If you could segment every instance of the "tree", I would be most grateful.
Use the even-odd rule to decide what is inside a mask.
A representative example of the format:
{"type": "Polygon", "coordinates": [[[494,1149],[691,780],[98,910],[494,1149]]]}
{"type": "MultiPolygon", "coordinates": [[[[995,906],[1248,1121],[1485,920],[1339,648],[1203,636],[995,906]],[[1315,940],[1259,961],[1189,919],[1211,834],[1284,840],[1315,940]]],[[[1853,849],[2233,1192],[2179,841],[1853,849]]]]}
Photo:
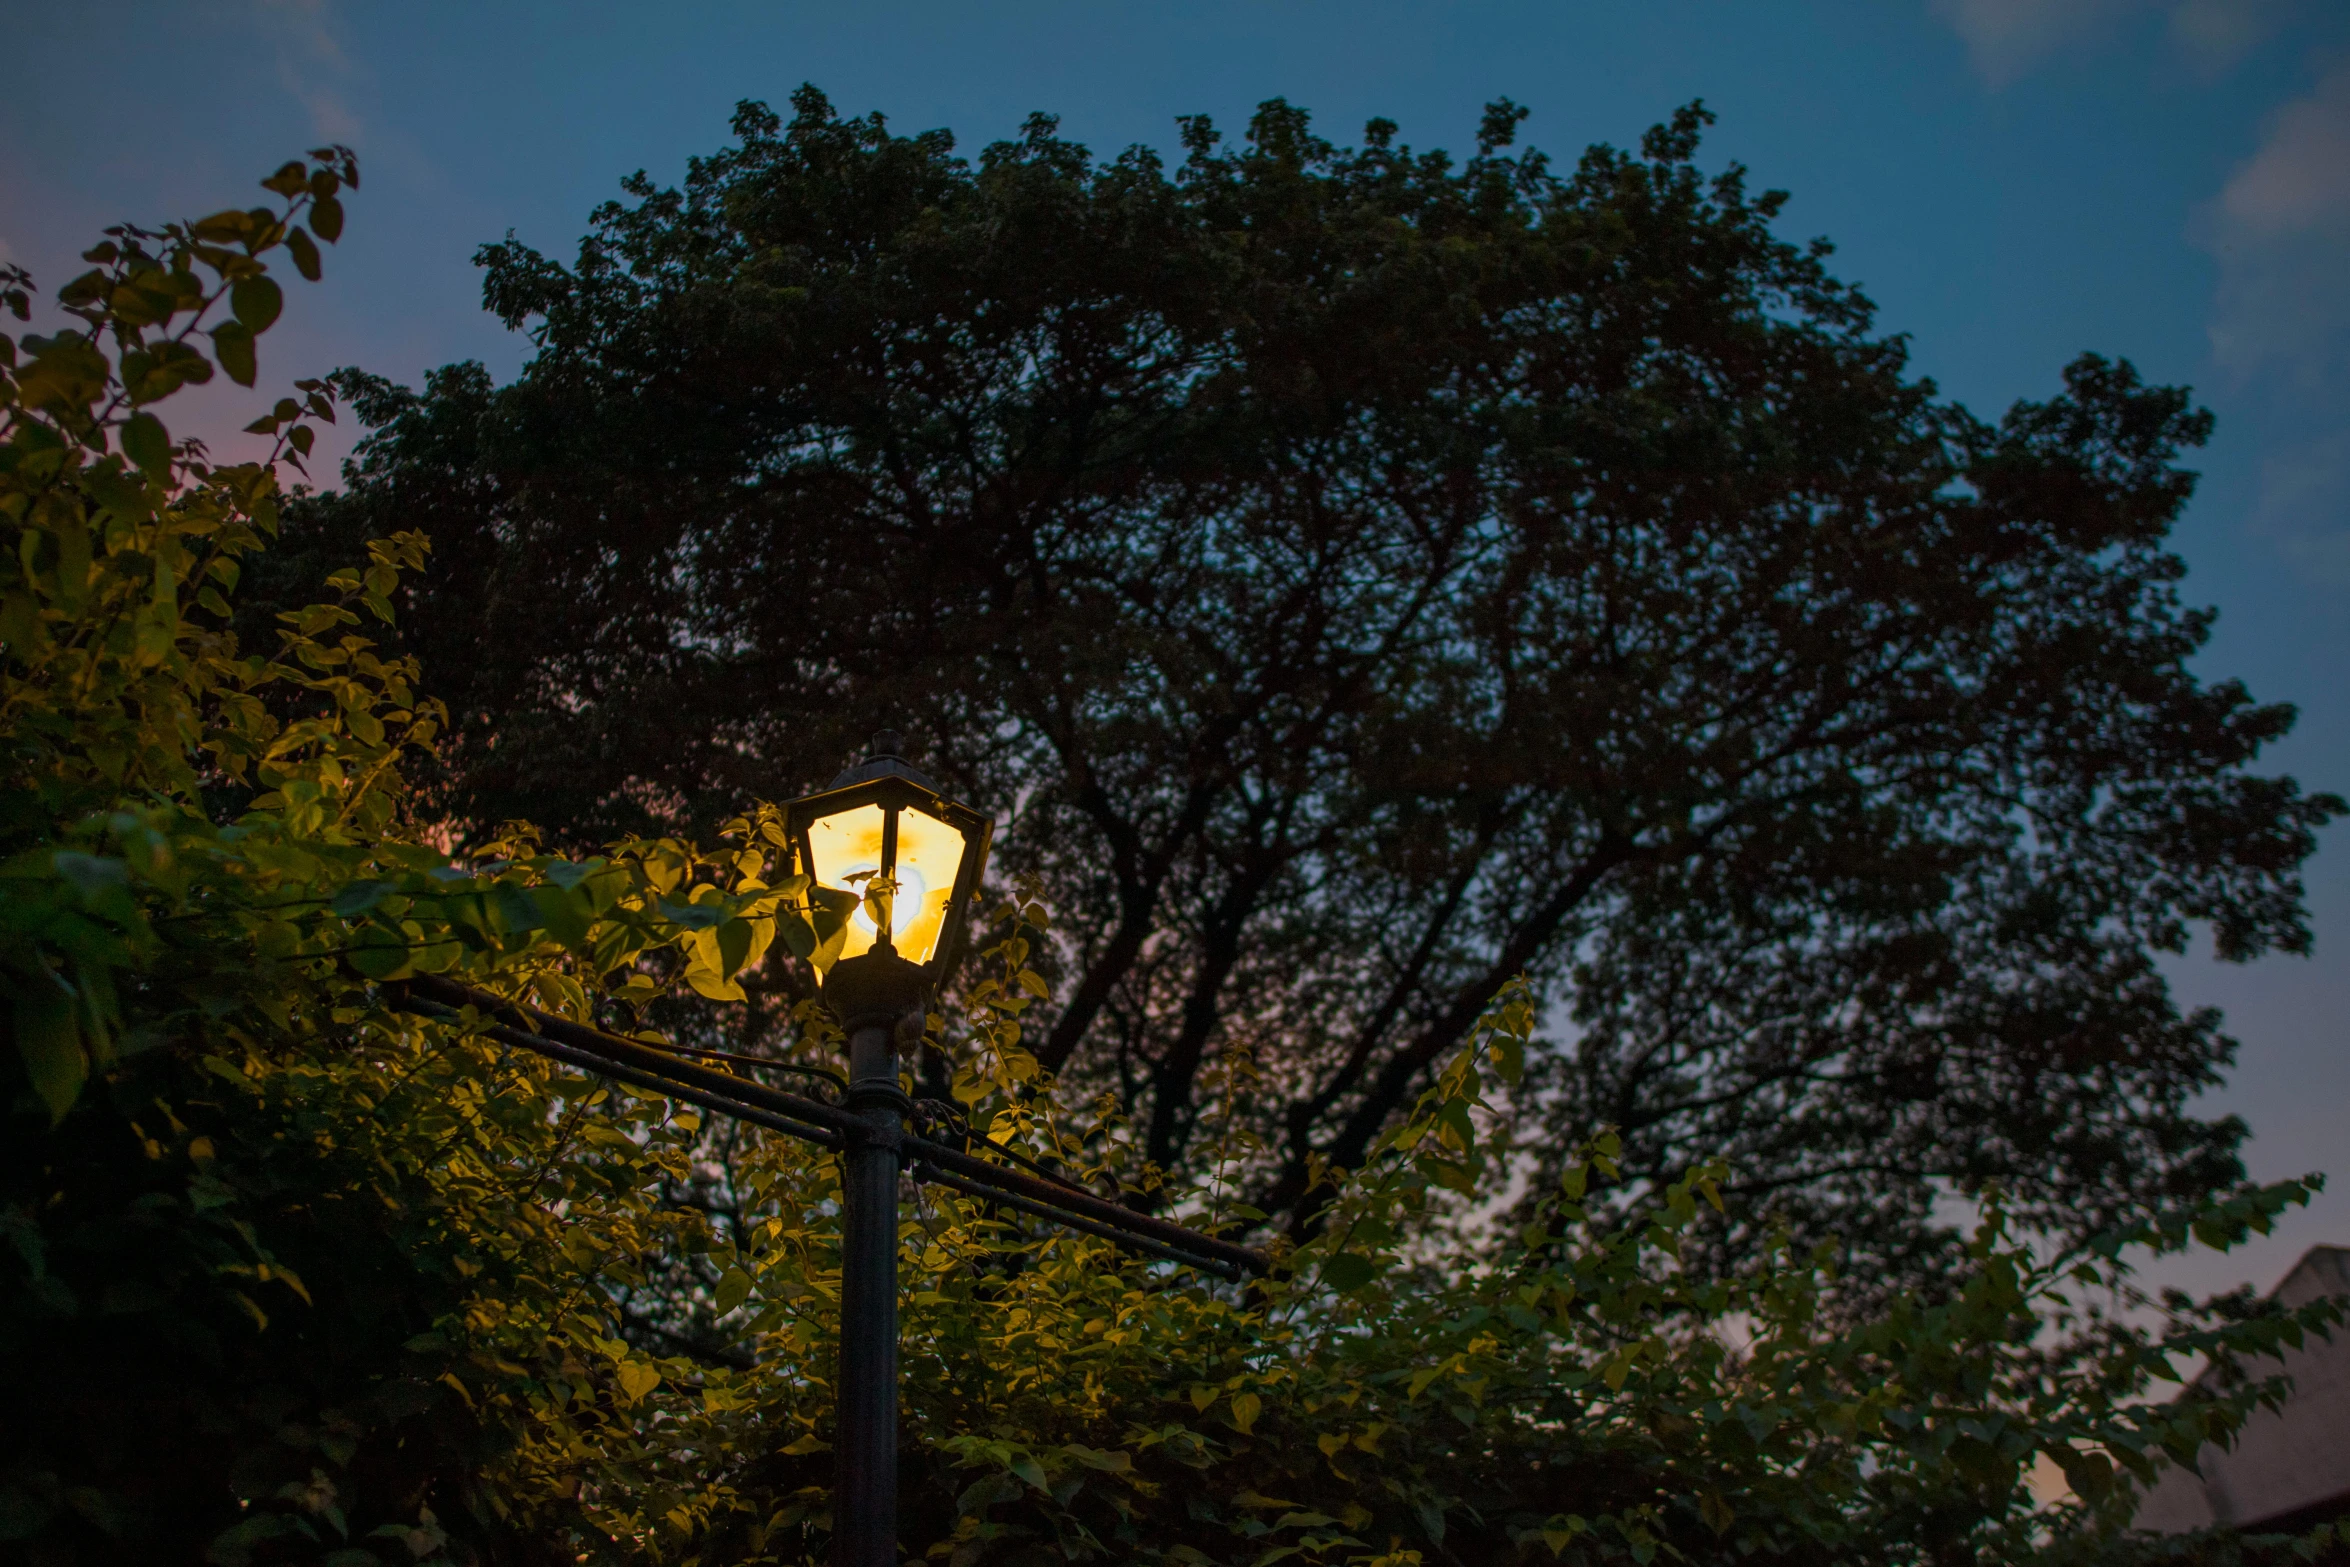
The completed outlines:
{"type": "MultiPolygon", "coordinates": [[[[632,178],[565,268],[510,240],[483,248],[486,303],[537,349],[512,385],[453,365],[415,394],[353,372],[343,383],[371,427],[343,494],[310,504],[295,536],[331,544],[412,527],[436,543],[403,631],[455,715],[428,797],[464,832],[529,817],[576,841],[713,823],[744,794],[822,782],[877,712],[923,735],[934,770],[1009,811],[1002,862],[1038,874],[1064,914],[1046,1066],[1133,1102],[1151,1159],[1193,1167],[1208,1064],[1236,1045],[1261,1062],[1252,1202],[1308,1233],[1323,1165],[1357,1166],[1513,975],[1530,973],[1555,1006],[1518,1106],[1530,1151],[1546,1162],[1613,1125],[1630,1169],[1660,1188],[1701,1148],[1731,1159],[1745,1200],[1900,1271],[1950,1254],[1933,1195],[2001,1182],[2021,1214],[2081,1229],[2239,1180],[2239,1123],[2189,1113],[2233,1049],[2212,1012],[2181,1015],[2154,960],[2205,928],[2229,960],[2308,947],[2297,869],[2339,801],[2248,770],[2293,715],[2188,670],[2211,616],[2183,605],[2165,535],[2193,487],[2177,460],[2212,424],[2186,397],[2094,355],[2073,362],[2059,394],[1988,423],[1936,395],[1825,257],[1773,235],[1784,197],[1695,167],[1702,109],[1561,172],[1510,147],[1522,109],[1495,104],[1466,164],[1396,146],[1386,121],[1337,149],[1276,100],[1234,151],[1192,118],[1174,171],[1144,147],[1098,163],[1043,116],[967,164],[944,132],[897,137],[803,89],[789,124],[755,103],[677,191],[632,178]]],[[[781,960],[749,981],[770,1026],[808,984],[781,960]]]]}

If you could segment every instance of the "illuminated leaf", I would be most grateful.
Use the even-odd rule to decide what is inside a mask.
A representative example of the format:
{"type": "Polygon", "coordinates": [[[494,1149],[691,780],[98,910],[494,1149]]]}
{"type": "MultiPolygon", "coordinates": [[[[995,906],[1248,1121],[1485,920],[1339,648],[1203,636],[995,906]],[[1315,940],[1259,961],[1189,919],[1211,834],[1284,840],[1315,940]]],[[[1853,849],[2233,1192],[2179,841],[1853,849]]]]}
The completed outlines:
{"type": "Polygon", "coordinates": [[[621,1402],[625,1405],[633,1405],[649,1395],[662,1381],[661,1373],[654,1367],[639,1360],[626,1360],[616,1367],[615,1378],[621,1402]]]}

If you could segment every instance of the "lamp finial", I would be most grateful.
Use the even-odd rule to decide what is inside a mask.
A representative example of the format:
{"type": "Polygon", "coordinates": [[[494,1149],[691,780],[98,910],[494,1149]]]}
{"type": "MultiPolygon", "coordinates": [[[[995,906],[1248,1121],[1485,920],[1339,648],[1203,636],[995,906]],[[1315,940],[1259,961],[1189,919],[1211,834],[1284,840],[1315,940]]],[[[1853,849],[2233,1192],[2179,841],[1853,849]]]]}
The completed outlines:
{"type": "Polygon", "coordinates": [[[902,777],[935,792],[938,787],[903,755],[904,736],[895,729],[883,729],[872,734],[864,757],[849,764],[833,781],[829,788],[839,788],[885,776],[902,777]]]}

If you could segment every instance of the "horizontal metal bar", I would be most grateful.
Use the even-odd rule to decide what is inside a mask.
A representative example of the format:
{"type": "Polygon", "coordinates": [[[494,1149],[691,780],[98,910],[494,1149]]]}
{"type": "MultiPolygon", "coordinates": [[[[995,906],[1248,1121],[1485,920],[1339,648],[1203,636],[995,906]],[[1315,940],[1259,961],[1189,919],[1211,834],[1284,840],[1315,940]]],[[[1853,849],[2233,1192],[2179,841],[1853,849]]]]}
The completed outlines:
{"type": "MultiPolygon", "coordinates": [[[[580,1049],[506,1025],[491,1024],[483,1032],[499,1042],[582,1068],[590,1073],[615,1080],[836,1150],[844,1145],[844,1136],[838,1130],[794,1120],[757,1106],[615,1062],[601,1054],[580,1049]]],[[[453,1010],[429,1002],[418,1005],[420,1015],[450,1016],[453,1010]]]]}
{"type": "MultiPolygon", "coordinates": [[[[699,1065],[665,1049],[529,1008],[477,988],[435,976],[418,976],[386,987],[396,1001],[411,995],[438,1012],[471,1006],[494,1022],[490,1031],[502,1041],[835,1149],[867,1136],[872,1128],[850,1110],[699,1065]]],[[[1045,1179],[920,1136],[905,1135],[901,1150],[943,1175],[982,1185],[989,1196],[1108,1239],[1131,1240],[1162,1254],[1225,1274],[1270,1272],[1270,1260],[1264,1252],[1209,1236],[1098,1197],[1062,1181],[1045,1179]]]]}
{"type": "Polygon", "coordinates": [[[1261,1276],[1269,1271],[1270,1260],[1264,1252],[1209,1236],[1063,1185],[993,1163],[916,1135],[905,1139],[909,1155],[929,1161],[941,1169],[977,1179],[1055,1211],[1084,1218],[1127,1234],[1261,1276]]]}
{"type": "Polygon", "coordinates": [[[997,1203],[1145,1255],[1200,1269],[1236,1283],[1247,1277],[1244,1270],[1232,1264],[1177,1249],[1029,1199],[997,1185],[943,1170],[918,1155],[914,1165],[916,1180],[943,1185],[985,1201],[997,1203]]]}
{"type": "Polygon", "coordinates": [[[527,1037],[522,1042],[534,1047],[539,1039],[551,1040],[605,1062],[647,1074],[666,1084],[713,1095],[775,1115],[828,1129],[834,1139],[859,1136],[867,1130],[865,1121],[843,1107],[774,1088],[734,1074],[699,1065],[662,1048],[524,1006],[482,990],[435,976],[421,975],[399,983],[411,993],[450,1009],[469,1006],[527,1037]]]}

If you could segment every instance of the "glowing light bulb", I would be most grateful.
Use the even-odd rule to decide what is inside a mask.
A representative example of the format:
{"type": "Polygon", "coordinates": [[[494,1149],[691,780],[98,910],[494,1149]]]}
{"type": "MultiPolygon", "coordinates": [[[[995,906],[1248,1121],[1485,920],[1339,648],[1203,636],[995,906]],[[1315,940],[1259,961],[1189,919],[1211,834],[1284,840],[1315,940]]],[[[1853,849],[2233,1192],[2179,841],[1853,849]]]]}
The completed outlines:
{"type": "MultiPolygon", "coordinates": [[[[891,938],[894,944],[905,934],[920,916],[928,885],[918,868],[910,864],[900,864],[897,874],[898,887],[892,906],[891,938]]],[[[850,866],[843,874],[843,883],[861,891],[870,885],[870,880],[858,880],[860,873],[878,873],[879,867],[877,862],[850,866]]],[[[868,905],[861,903],[852,918],[855,925],[870,939],[877,930],[868,905]]]]}
{"type": "MultiPolygon", "coordinates": [[[[892,902],[890,942],[901,956],[913,962],[927,962],[936,949],[965,846],[962,834],[942,820],[910,806],[898,812],[894,875],[899,887],[892,902]]],[[[823,885],[863,897],[873,875],[879,872],[885,838],[885,812],[879,805],[861,804],[811,821],[807,830],[814,877],[823,885]]],[[[860,903],[851,918],[841,956],[854,957],[870,949],[879,935],[870,912],[860,903]]]]}

